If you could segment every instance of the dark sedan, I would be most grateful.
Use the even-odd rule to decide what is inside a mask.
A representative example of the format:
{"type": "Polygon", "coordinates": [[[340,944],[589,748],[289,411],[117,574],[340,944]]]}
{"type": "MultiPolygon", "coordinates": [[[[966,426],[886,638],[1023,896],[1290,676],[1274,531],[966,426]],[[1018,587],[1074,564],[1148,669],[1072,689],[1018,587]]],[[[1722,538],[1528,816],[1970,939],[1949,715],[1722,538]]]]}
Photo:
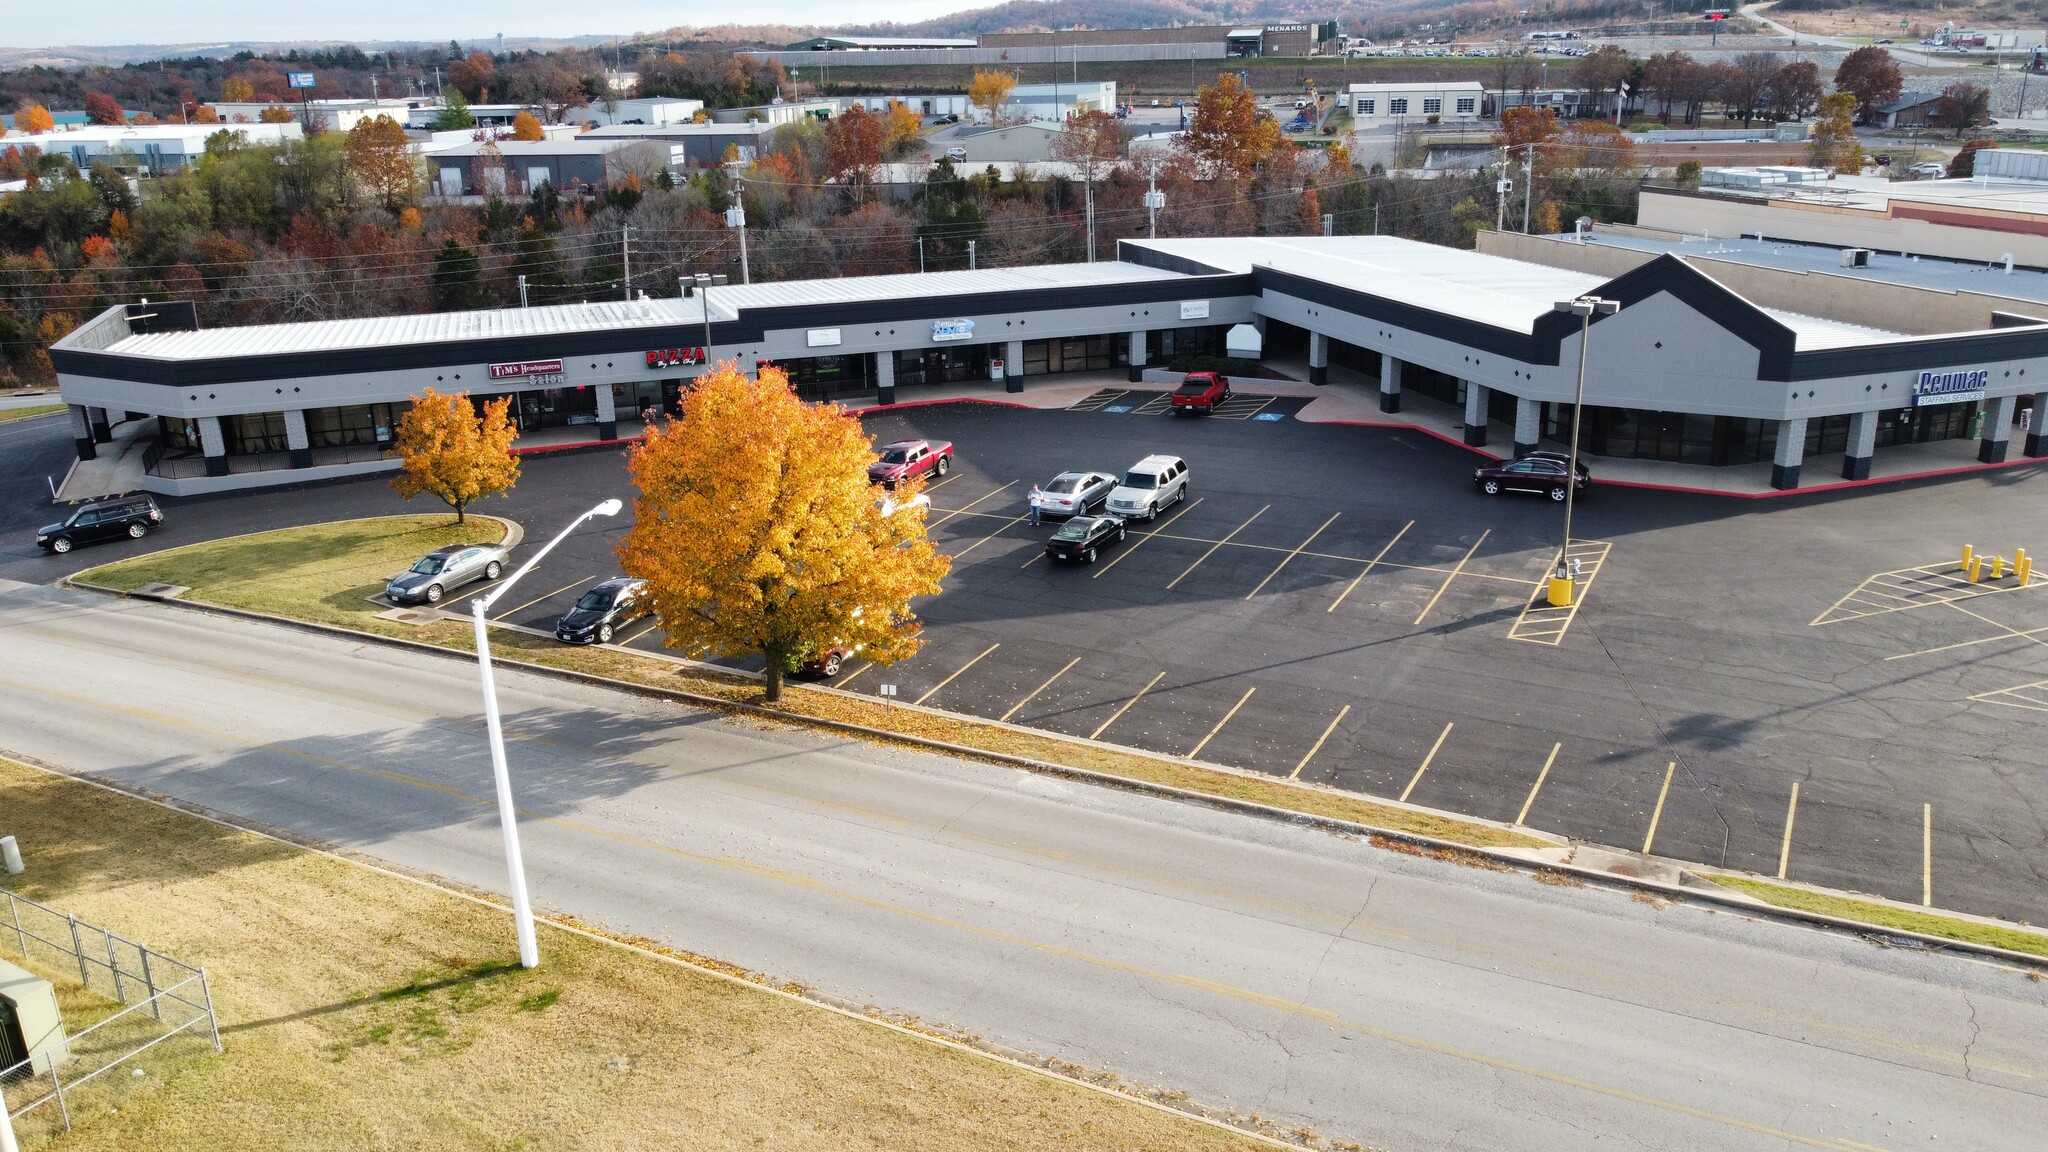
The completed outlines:
{"type": "Polygon", "coordinates": [[[1047,555],[1053,560],[1076,560],[1092,564],[1097,559],[1099,551],[1110,543],[1122,541],[1127,533],[1125,521],[1114,514],[1089,517],[1078,516],[1069,520],[1058,529],[1049,540],[1046,549],[1047,555]]]}
{"type": "MultiPolygon", "coordinates": [[[[1547,495],[1554,501],[1561,502],[1567,497],[1566,477],[1570,462],[1565,454],[1550,452],[1536,452],[1508,461],[1475,469],[1474,485],[1487,495],[1497,495],[1505,491],[1537,492],[1547,495]]],[[[1585,465],[1581,462],[1577,468],[1575,489],[1582,494],[1590,484],[1590,474],[1585,465]]]]}
{"type": "Polygon", "coordinates": [[[558,640],[573,644],[610,643],[617,630],[648,615],[653,607],[645,581],[621,577],[603,581],[587,591],[557,623],[555,633],[558,640]]]}

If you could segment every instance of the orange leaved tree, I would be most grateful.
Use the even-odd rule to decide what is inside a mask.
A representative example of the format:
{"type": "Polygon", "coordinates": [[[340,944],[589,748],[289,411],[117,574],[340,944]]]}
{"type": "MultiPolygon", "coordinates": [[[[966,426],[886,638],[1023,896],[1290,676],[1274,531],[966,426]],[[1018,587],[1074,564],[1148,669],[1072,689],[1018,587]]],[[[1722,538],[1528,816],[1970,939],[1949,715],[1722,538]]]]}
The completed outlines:
{"type": "Polygon", "coordinates": [[[459,523],[463,522],[467,504],[513,487],[519,476],[519,464],[510,449],[518,434],[509,415],[510,396],[485,403],[479,413],[466,394],[440,395],[430,389],[413,399],[412,406],[400,420],[393,452],[403,461],[391,485],[405,500],[426,493],[440,498],[456,512],[459,523]]]}
{"type": "Polygon", "coordinates": [[[921,645],[921,626],[909,607],[913,598],[937,593],[951,563],[925,540],[925,503],[916,499],[921,483],[905,484],[883,502],[865,475],[875,451],[858,421],[836,405],[816,406],[798,400],[781,371],[768,366],[750,380],[728,361],[700,380],[685,396],[685,418],[652,427],[630,458],[629,471],[636,485],[635,525],[618,546],[622,569],[649,583],[668,646],[729,656],[761,654],[766,661],[765,700],[779,700],[784,675],[835,650],[886,664],[911,656],[921,645]]]}
{"type": "Polygon", "coordinates": [[[540,141],[545,139],[545,132],[540,120],[531,113],[523,110],[515,115],[512,125],[512,139],[518,141],[540,141]]]}
{"type": "Polygon", "coordinates": [[[18,114],[16,120],[17,127],[24,132],[32,135],[54,130],[54,118],[45,106],[38,104],[28,107],[18,114]]]}

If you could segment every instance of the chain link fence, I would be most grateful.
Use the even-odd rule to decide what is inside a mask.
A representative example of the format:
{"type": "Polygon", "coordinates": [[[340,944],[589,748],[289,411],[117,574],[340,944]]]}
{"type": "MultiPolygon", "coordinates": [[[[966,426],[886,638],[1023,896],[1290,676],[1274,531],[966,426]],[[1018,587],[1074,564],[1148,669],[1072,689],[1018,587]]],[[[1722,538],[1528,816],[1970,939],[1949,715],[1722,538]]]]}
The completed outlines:
{"type": "Polygon", "coordinates": [[[0,954],[12,952],[31,970],[67,983],[73,972],[84,989],[121,1007],[69,1034],[63,1053],[55,1058],[36,1055],[0,1070],[0,1098],[25,1148],[68,1130],[81,1110],[114,1105],[125,1081],[144,1073],[136,1059],[155,1049],[161,1057],[221,1050],[218,1024],[205,971],[4,889],[5,919],[0,921],[0,954]]]}

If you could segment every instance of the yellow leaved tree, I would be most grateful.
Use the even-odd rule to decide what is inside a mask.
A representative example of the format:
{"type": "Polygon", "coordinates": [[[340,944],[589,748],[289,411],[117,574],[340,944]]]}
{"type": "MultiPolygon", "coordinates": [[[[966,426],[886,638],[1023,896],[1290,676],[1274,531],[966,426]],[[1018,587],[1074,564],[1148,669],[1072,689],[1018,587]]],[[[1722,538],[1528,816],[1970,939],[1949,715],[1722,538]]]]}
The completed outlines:
{"type": "Polygon", "coordinates": [[[436,496],[453,508],[461,524],[467,506],[476,500],[511,489],[519,477],[519,464],[510,449],[518,434],[509,415],[510,396],[485,403],[480,413],[464,393],[441,395],[430,389],[413,399],[412,406],[400,420],[393,452],[403,462],[391,485],[405,500],[424,493],[436,496]]]}
{"type": "Polygon", "coordinates": [[[629,470],[638,490],[634,526],[618,547],[624,572],[647,581],[669,647],[735,657],[758,653],[766,659],[765,700],[779,700],[784,675],[835,650],[886,664],[908,657],[921,647],[921,625],[909,608],[914,597],[936,594],[951,562],[925,540],[925,502],[917,499],[922,481],[902,485],[885,500],[865,476],[875,451],[858,421],[836,405],[814,406],[798,400],[781,370],[767,366],[752,380],[727,361],[688,390],[683,419],[654,426],[630,457],[629,470]]]}

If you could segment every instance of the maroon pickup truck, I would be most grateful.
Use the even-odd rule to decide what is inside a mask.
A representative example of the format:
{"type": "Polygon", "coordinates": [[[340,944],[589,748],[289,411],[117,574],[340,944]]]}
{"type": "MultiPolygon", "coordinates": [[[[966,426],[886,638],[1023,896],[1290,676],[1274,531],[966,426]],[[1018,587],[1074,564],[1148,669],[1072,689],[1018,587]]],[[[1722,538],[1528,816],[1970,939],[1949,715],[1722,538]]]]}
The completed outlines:
{"type": "Polygon", "coordinates": [[[888,444],[881,447],[879,459],[868,467],[868,475],[871,482],[894,488],[898,483],[929,472],[941,476],[948,472],[953,449],[951,441],[908,440],[888,444]]]}

